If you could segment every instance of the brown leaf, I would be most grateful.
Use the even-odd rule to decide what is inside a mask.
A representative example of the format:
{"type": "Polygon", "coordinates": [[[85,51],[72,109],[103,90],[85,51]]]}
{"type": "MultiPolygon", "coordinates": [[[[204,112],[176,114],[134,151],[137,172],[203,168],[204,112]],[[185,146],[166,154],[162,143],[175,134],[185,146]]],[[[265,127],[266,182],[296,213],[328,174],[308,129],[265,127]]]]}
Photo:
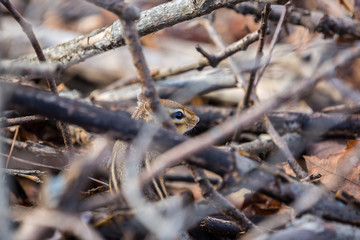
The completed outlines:
{"type": "Polygon", "coordinates": [[[333,191],[342,190],[347,192],[355,197],[355,198],[360,199],[360,184],[359,177],[360,171],[359,158],[360,140],[352,140],[349,141],[346,149],[339,153],[331,155],[325,158],[319,158],[315,156],[304,156],[309,172],[309,174],[320,173],[323,177],[319,180],[327,187],[333,191]]]}
{"type": "Polygon", "coordinates": [[[274,214],[278,212],[282,206],[280,202],[260,193],[256,193],[252,194],[246,194],[245,196],[245,200],[243,204],[242,209],[244,211],[249,215],[270,215],[274,214]]]}

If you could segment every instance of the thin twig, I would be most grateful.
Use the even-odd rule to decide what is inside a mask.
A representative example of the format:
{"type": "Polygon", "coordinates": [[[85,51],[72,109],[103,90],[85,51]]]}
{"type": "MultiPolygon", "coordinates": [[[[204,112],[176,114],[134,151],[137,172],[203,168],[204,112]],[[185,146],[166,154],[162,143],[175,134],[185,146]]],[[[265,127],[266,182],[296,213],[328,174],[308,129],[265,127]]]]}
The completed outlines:
{"type": "Polygon", "coordinates": [[[46,175],[46,172],[45,171],[35,170],[29,170],[13,169],[0,169],[0,171],[2,171],[6,173],[6,174],[13,175],[15,176],[20,174],[31,175],[46,175]]]}
{"type": "Polygon", "coordinates": [[[296,160],[291,152],[287,143],[286,142],[279,134],[276,130],[271,122],[268,117],[265,117],[265,121],[267,122],[267,126],[268,132],[271,137],[273,141],[276,145],[281,151],[284,155],[288,163],[298,178],[302,179],[307,177],[307,173],[303,170],[296,160]]]}
{"type": "Polygon", "coordinates": [[[197,45],[196,50],[200,53],[207,59],[208,63],[206,63],[201,60],[198,69],[202,69],[204,67],[209,65],[215,67],[223,60],[231,56],[240,51],[243,51],[247,49],[249,45],[259,40],[260,33],[258,30],[254,32],[247,35],[241,39],[233,43],[226,48],[224,44],[221,39],[220,39],[215,35],[219,35],[214,32],[214,27],[210,28],[208,27],[212,25],[208,23],[207,24],[205,20],[201,20],[201,22],[207,30],[211,38],[216,44],[219,48],[221,45],[221,50],[214,54],[210,54],[201,47],[197,45]]]}
{"type": "Polygon", "coordinates": [[[47,173],[45,171],[35,170],[24,170],[14,169],[10,169],[4,168],[6,169],[0,169],[3,173],[9,175],[16,176],[28,179],[37,183],[42,183],[44,182],[40,179],[44,176],[46,176],[47,173]]]}
{"type": "MultiPolygon", "coordinates": [[[[63,168],[51,166],[49,165],[37,163],[30,160],[27,160],[20,158],[12,156],[11,158],[14,162],[15,161],[27,164],[30,166],[34,166],[42,168],[50,169],[60,171],[64,170],[63,168]]],[[[9,155],[1,153],[0,152],[0,156],[6,157],[9,155]]]]}
{"type": "MultiPolygon", "coordinates": [[[[268,20],[269,15],[271,11],[271,4],[267,3],[261,15],[262,16],[261,21],[260,29],[259,44],[256,55],[255,60],[255,65],[251,72],[248,83],[245,93],[243,102],[239,102],[237,108],[237,114],[239,114],[242,109],[247,109],[250,105],[250,98],[253,92],[254,83],[257,70],[261,60],[261,58],[263,54],[263,50],[265,42],[265,38],[267,30],[268,20]]],[[[232,141],[236,140],[239,134],[239,130],[237,129],[236,129],[232,137],[232,141]]]]}
{"type": "MultiPolygon", "coordinates": [[[[241,39],[236,42],[229,45],[229,46],[214,54],[206,53],[211,57],[209,58],[205,57],[193,62],[179,67],[173,68],[173,67],[166,69],[159,70],[159,72],[153,75],[155,79],[160,79],[164,78],[168,76],[176,75],[182,73],[192,70],[198,69],[200,70],[207,66],[216,66],[223,60],[234,54],[239,51],[243,51],[247,49],[249,45],[250,45],[258,40],[260,34],[258,30],[247,35],[241,39]]],[[[205,51],[201,47],[200,48],[204,53],[205,51]]]]}
{"type": "MultiPolygon", "coordinates": [[[[7,9],[13,17],[19,24],[28,38],[36,54],[39,61],[42,62],[46,62],[46,59],[41,47],[33,31],[30,23],[25,19],[22,16],[13,6],[9,0],[0,0],[0,1],[7,9]]],[[[74,155],[74,150],[72,141],[70,136],[68,127],[66,123],[59,122],[58,124],[64,140],[64,143],[68,151],[69,156],[71,159],[74,155]]],[[[56,83],[54,77],[51,76],[46,78],[48,84],[50,89],[54,94],[58,94],[56,83]]]]}
{"type": "MultiPolygon", "coordinates": [[[[200,20],[200,24],[207,30],[208,34],[211,39],[215,44],[218,47],[222,50],[222,56],[218,55],[213,55],[209,57],[207,57],[203,54],[208,60],[210,64],[212,67],[216,67],[220,61],[226,58],[229,66],[232,71],[232,72],[236,73],[235,76],[237,83],[238,87],[243,87],[245,84],[245,80],[241,73],[236,66],[235,62],[231,56],[233,54],[236,52],[244,49],[243,47],[239,48],[238,46],[233,48],[228,48],[235,51],[226,51],[226,46],[224,42],[217,31],[214,25],[215,12],[210,16],[214,16],[210,19],[208,18],[204,18],[200,20]]],[[[198,48],[197,49],[199,52],[198,48]]]]}
{"type": "Polygon", "coordinates": [[[19,126],[16,126],[16,129],[13,137],[12,142],[8,156],[6,163],[5,168],[8,168],[9,163],[12,155],[15,143],[19,130],[19,126]]]}
{"type": "MultiPolygon", "coordinates": [[[[271,9],[271,4],[267,3],[262,14],[262,17],[260,29],[261,34],[259,39],[260,41],[256,55],[255,60],[255,66],[251,73],[246,91],[243,102],[243,106],[246,110],[250,105],[250,97],[253,91],[253,87],[257,70],[257,66],[259,65],[261,58],[263,54],[263,48],[264,46],[266,33],[267,29],[268,19],[271,9]]],[[[238,134],[233,134],[236,135],[238,134]]]]}
{"type": "Polygon", "coordinates": [[[267,57],[264,64],[260,69],[256,77],[255,83],[254,84],[254,88],[256,88],[257,84],[258,84],[260,79],[265,71],[270,62],[272,54],[278,39],[280,33],[287,15],[288,13],[288,11],[291,5],[291,0],[285,5],[285,6],[282,12],[278,23],[273,37],[269,48],[270,49],[267,57]]]}

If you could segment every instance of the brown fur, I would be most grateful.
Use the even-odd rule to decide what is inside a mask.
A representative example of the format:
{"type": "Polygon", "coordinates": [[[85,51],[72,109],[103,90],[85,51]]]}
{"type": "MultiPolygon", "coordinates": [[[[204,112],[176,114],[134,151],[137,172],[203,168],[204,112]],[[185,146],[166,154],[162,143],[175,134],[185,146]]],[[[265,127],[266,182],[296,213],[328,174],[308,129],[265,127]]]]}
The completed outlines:
{"type": "MultiPolygon", "coordinates": [[[[126,171],[125,160],[126,151],[128,150],[129,146],[126,142],[116,141],[113,149],[112,158],[111,169],[110,186],[111,192],[116,192],[120,191],[120,183],[125,181],[124,176],[124,171],[126,171]]],[[[199,117],[193,112],[182,105],[174,101],[163,99],[161,99],[160,102],[170,114],[177,111],[182,111],[184,114],[184,118],[180,120],[176,119],[172,119],[177,129],[180,133],[184,133],[190,130],[195,127],[199,120],[199,117]]],[[[159,179],[154,179],[153,182],[152,187],[148,187],[143,191],[149,200],[158,200],[163,198],[167,196],[163,177],[159,177],[159,179]]],[[[132,119],[142,120],[146,122],[153,122],[150,112],[148,110],[149,107],[146,102],[139,102],[137,108],[132,115],[132,119]]],[[[141,170],[145,165],[149,165],[152,159],[156,157],[158,153],[151,151],[146,154],[144,164],[137,169],[139,174],[141,170]]]]}

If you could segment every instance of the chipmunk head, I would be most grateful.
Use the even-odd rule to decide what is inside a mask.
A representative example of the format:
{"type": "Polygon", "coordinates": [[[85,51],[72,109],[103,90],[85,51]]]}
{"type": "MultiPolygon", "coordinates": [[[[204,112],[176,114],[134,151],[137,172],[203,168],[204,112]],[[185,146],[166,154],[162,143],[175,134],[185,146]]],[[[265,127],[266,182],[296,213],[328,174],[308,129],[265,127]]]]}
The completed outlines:
{"type": "Polygon", "coordinates": [[[199,121],[199,117],[193,112],[187,108],[180,104],[174,101],[166,99],[160,99],[161,104],[163,105],[168,112],[172,120],[178,131],[182,134],[194,128],[195,126],[199,121]]]}
{"type": "MultiPolygon", "coordinates": [[[[164,107],[168,113],[177,129],[179,133],[183,134],[184,133],[194,128],[199,121],[199,117],[193,112],[182,105],[174,101],[166,99],[160,99],[160,102],[164,107]]],[[[146,101],[138,103],[137,110],[133,113],[132,117],[133,119],[142,120],[146,122],[150,122],[155,123],[157,122],[155,118],[150,114],[148,103],[146,101]]]]}

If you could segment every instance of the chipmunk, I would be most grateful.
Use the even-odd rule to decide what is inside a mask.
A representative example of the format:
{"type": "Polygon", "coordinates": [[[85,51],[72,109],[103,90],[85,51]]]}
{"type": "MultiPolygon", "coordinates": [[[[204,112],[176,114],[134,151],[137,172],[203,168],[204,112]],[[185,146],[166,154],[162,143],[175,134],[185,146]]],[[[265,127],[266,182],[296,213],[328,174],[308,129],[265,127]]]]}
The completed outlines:
{"type": "MultiPolygon", "coordinates": [[[[160,102],[165,108],[169,114],[178,132],[183,134],[194,128],[199,121],[199,117],[193,112],[177,102],[165,99],[160,99],[160,102]]],[[[110,188],[110,192],[120,192],[120,183],[124,182],[124,172],[126,169],[124,158],[129,145],[125,142],[119,140],[115,142],[112,154],[111,161],[110,188]]],[[[167,192],[164,183],[164,177],[160,177],[157,179],[153,179],[151,186],[146,186],[144,190],[145,195],[148,199],[153,201],[163,199],[167,197],[167,192]]],[[[132,119],[141,120],[153,123],[158,124],[148,110],[148,106],[146,101],[138,102],[138,107],[132,115],[132,119]]],[[[150,161],[160,154],[152,151],[151,151],[146,153],[145,160],[141,166],[137,166],[139,174],[142,168],[148,168],[150,161]]]]}

